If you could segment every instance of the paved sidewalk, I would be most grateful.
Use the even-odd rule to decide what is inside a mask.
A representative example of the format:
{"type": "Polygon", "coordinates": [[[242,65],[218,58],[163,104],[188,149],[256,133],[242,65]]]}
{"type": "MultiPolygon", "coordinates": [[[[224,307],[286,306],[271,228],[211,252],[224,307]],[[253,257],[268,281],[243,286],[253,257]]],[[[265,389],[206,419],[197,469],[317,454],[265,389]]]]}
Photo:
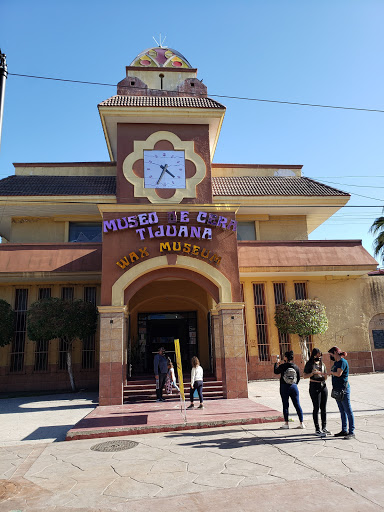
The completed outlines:
{"type": "Polygon", "coordinates": [[[195,408],[182,411],[180,407],[180,400],[167,400],[163,402],[154,402],[127,404],[119,406],[111,406],[97,407],[71,429],[67,433],[66,439],[71,440],[151,433],[176,431],[207,428],[217,428],[225,426],[241,425],[283,421],[282,413],[248,399],[218,399],[205,402],[204,409],[195,408]]]}
{"type": "MultiPolygon", "coordinates": [[[[308,430],[291,429],[284,431],[278,430],[279,424],[273,423],[157,434],[135,435],[110,439],[93,439],[67,442],[45,443],[26,440],[12,445],[8,437],[7,446],[0,447],[0,511],[111,512],[177,511],[214,512],[225,511],[256,512],[298,512],[337,511],[341,502],[348,512],[384,511],[384,374],[351,376],[352,399],[356,414],[356,439],[348,441],[331,437],[321,439],[314,436],[311,421],[311,407],[307,401],[307,381],[300,385],[302,404],[307,416],[308,430]],[[138,443],[134,448],[115,452],[101,452],[90,450],[93,445],[103,442],[118,442],[127,440],[138,443]]],[[[279,408],[278,382],[251,382],[250,395],[257,393],[257,402],[279,408]]],[[[335,432],[340,430],[340,415],[334,411],[334,401],[330,398],[329,428],[335,432]]],[[[26,423],[34,412],[22,413],[26,423]]]]}

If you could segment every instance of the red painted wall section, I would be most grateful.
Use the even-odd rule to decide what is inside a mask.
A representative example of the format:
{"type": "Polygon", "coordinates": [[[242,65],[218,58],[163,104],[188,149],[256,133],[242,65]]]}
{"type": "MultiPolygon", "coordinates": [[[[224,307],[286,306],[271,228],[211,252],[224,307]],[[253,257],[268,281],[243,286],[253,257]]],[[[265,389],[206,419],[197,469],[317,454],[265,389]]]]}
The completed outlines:
{"type": "MultiPolygon", "coordinates": [[[[111,305],[112,291],[113,284],[129,269],[149,259],[160,256],[179,255],[205,262],[209,266],[216,269],[224,275],[231,283],[232,297],[233,302],[241,302],[239,277],[236,232],[197,222],[198,212],[189,212],[189,223],[175,223],[177,229],[183,225],[188,227],[190,235],[190,226],[196,226],[201,227],[201,234],[206,226],[212,228],[212,240],[192,237],[173,237],[149,238],[147,231],[144,235],[146,239],[142,240],[134,228],[112,231],[103,234],[102,280],[101,305],[111,305]],[[169,242],[172,250],[160,252],[160,243],[169,242]],[[218,263],[209,260],[215,254],[222,260],[218,263]],[[121,260],[128,262],[127,267],[121,268],[117,263],[121,260]],[[184,244],[189,244],[191,249],[189,253],[183,252],[184,244]],[[193,246],[199,247],[199,254],[193,256],[192,251],[193,246]],[[205,255],[209,252],[208,258],[201,257],[202,249],[205,249],[205,255]],[[173,243],[177,244],[176,248],[181,247],[181,250],[173,250],[173,243]],[[135,253],[139,259],[129,257],[135,253]]],[[[138,215],[138,212],[126,212],[104,213],[103,221],[138,215]]],[[[155,232],[159,225],[167,226],[167,212],[157,212],[159,222],[151,226],[155,232]]],[[[225,216],[229,219],[234,219],[235,214],[231,213],[214,211],[215,214],[225,216]]],[[[169,275],[176,266],[172,258],[168,258],[169,275]]],[[[212,295],[215,291],[207,288],[204,284],[205,279],[200,279],[199,284],[212,295]]],[[[209,212],[209,207],[203,210],[209,212]]],[[[197,280],[199,275],[195,272],[197,280]]]]}
{"type": "MultiPolygon", "coordinates": [[[[116,193],[118,203],[127,204],[149,204],[148,198],[134,198],[134,186],[128,182],[123,173],[123,163],[126,157],[134,151],[134,141],[145,141],[152,134],[159,131],[168,131],[174,133],[183,141],[193,141],[195,153],[199,155],[204,161],[206,165],[206,176],[203,180],[196,188],[197,193],[196,198],[191,198],[183,199],[182,203],[197,204],[207,204],[212,203],[212,191],[209,140],[208,125],[187,125],[165,124],[151,124],[139,123],[128,124],[122,123],[117,125],[117,170],[116,193]]],[[[188,161],[186,161],[186,169],[188,174],[188,161]]]]}

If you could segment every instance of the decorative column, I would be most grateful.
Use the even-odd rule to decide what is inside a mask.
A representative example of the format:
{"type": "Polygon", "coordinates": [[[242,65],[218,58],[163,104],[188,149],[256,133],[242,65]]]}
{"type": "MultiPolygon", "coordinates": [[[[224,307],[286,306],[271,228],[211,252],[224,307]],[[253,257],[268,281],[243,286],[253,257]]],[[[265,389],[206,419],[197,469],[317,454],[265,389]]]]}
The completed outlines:
{"type": "Polygon", "coordinates": [[[218,312],[220,336],[223,387],[224,397],[229,399],[240,398],[248,398],[248,383],[246,361],[246,357],[244,327],[243,315],[244,303],[219,303],[216,308],[218,312]]]}
{"type": "Polygon", "coordinates": [[[222,356],[220,340],[220,336],[219,313],[215,310],[211,310],[211,331],[213,354],[214,371],[217,380],[222,380],[222,356]]]}
{"type": "Polygon", "coordinates": [[[123,387],[126,377],[126,359],[125,354],[126,350],[127,328],[127,306],[98,306],[100,317],[100,354],[99,377],[99,406],[123,405],[123,387]]]}

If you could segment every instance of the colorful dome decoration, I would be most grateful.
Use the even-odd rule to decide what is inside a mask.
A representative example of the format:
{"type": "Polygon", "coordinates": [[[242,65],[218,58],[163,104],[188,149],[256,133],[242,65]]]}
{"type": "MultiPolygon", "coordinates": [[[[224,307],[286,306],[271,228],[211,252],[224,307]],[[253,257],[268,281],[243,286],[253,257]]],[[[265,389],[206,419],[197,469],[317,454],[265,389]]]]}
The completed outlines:
{"type": "Polygon", "coordinates": [[[170,48],[164,47],[154,47],[146,50],[142,52],[135,58],[131,64],[131,66],[140,67],[158,67],[181,68],[193,68],[184,56],[178,52],[170,48]]]}

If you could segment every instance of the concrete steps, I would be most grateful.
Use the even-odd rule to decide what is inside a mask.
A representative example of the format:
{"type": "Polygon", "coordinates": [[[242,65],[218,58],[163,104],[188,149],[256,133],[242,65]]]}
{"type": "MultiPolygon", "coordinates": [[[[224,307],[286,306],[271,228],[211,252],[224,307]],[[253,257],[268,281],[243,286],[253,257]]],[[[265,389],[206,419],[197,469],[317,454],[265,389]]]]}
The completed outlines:
{"type": "MultiPolygon", "coordinates": [[[[154,378],[152,379],[145,378],[142,380],[129,380],[127,384],[124,387],[124,403],[154,401],[156,398],[156,386],[154,378]]],[[[203,392],[204,400],[219,399],[223,399],[223,392],[222,381],[215,380],[214,377],[208,377],[204,382],[203,392]]],[[[179,401],[179,392],[173,388],[172,395],[167,395],[163,391],[163,396],[169,401],[179,401]]],[[[186,399],[189,399],[190,379],[189,377],[184,383],[184,388],[186,395],[186,399]]]]}

